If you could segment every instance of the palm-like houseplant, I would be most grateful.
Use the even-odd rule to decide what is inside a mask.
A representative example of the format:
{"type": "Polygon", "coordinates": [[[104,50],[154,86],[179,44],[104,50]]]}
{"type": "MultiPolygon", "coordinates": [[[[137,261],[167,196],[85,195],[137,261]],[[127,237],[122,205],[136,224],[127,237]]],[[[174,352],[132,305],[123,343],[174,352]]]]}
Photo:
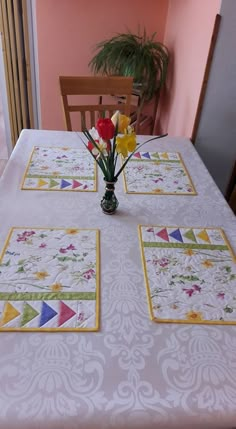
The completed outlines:
{"type": "Polygon", "coordinates": [[[98,43],[95,48],[97,52],[90,62],[89,65],[94,73],[109,75],[134,76],[134,86],[141,89],[143,97],[147,101],[153,97],[156,91],[164,85],[166,79],[169,55],[166,46],[155,40],[156,32],[148,37],[144,28],[143,34],[132,34],[131,32],[123,33],[119,33],[110,39],[98,43]]]}

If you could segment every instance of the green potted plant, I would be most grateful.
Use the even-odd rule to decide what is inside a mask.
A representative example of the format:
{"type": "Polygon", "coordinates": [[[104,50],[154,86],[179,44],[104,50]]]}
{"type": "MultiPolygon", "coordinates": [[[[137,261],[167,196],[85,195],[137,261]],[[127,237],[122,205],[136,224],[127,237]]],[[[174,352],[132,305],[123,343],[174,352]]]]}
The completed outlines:
{"type": "Polygon", "coordinates": [[[141,90],[145,101],[151,100],[156,91],[164,85],[166,79],[169,55],[166,47],[161,43],[155,40],[156,32],[148,37],[144,28],[143,33],[133,34],[129,31],[126,33],[119,33],[110,39],[102,41],[96,45],[95,50],[98,51],[92,59],[89,64],[93,72],[97,74],[114,75],[133,76],[134,80],[134,87],[141,90]]]}

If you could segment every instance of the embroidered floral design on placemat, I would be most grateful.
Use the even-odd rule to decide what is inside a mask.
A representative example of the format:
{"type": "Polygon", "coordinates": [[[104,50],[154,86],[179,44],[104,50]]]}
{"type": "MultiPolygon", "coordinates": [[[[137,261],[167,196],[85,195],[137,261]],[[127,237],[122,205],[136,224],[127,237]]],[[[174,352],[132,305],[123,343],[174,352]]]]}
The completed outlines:
{"type": "Polygon", "coordinates": [[[163,194],[196,195],[196,191],[179,153],[161,152],[136,152],[127,165],[123,172],[125,190],[127,193],[148,194],[163,194]]]}
{"type": "Polygon", "coordinates": [[[56,147],[34,147],[32,153],[30,160],[23,179],[22,189],[27,190],[38,190],[61,191],[96,191],[96,166],[94,161],[88,152],[66,147],[62,148],[56,147]]]}
{"type": "Polygon", "coordinates": [[[30,228],[12,228],[2,252],[0,260],[0,330],[72,330],[91,331],[98,330],[99,312],[99,231],[90,229],[30,228]]]}
{"type": "Polygon", "coordinates": [[[227,238],[221,229],[211,228],[195,228],[160,226],[139,226],[139,233],[148,300],[150,315],[153,321],[164,322],[236,324],[236,260],[227,238]]]}

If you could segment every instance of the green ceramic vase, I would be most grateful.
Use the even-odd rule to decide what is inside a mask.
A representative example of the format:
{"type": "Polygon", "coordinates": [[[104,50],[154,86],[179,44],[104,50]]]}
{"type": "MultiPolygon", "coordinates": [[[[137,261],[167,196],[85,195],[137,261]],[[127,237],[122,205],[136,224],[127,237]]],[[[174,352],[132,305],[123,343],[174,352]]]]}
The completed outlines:
{"type": "Polygon", "coordinates": [[[105,188],[105,193],[101,201],[101,206],[103,213],[108,214],[110,215],[115,213],[119,203],[116,197],[115,192],[115,187],[116,181],[112,182],[109,182],[104,179],[106,185],[105,188]]]}

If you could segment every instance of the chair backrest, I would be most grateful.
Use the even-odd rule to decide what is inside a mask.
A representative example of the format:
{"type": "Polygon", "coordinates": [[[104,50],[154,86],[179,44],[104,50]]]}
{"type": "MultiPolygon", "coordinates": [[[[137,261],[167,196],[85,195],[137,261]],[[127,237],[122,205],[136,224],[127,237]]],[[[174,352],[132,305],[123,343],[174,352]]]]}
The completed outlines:
{"type": "Polygon", "coordinates": [[[119,110],[128,116],[130,113],[131,97],[133,82],[133,78],[117,76],[113,77],[103,76],[80,76],[76,77],[60,76],[59,79],[66,129],[72,132],[71,112],[80,112],[81,116],[81,123],[87,126],[88,121],[90,127],[94,126],[99,116],[111,117],[116,110],[119,110]],[[93,104],[84,104],[84,96],[88,96],[98,96],[97,102],[93,104]],[[71,96],[83,96],[83,103],[71,104],[71,96]],[[102,104],[104,97],[102,96],[109,96],[109,103],[106,104],[102,104]]]}

